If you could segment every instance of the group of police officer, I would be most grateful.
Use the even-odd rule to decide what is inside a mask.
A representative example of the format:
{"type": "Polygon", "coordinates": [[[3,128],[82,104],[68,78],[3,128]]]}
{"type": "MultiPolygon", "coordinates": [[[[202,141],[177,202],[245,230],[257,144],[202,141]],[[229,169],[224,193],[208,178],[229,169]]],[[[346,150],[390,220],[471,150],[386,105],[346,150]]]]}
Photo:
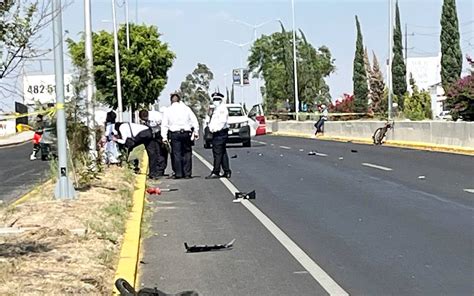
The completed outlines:
{"type": "MultiPolygon", "coordinates": [[[[175,93],[170,95],[171,105],[162,113],[144,110],[139,112],[140,124],[124,122],[115,123],[114,130],[114,140],[125,146],[129,152],[139,145],[144,145],[149,159],[149,179],[158,179],[164,176],[168,161],[168,152],[171,157],[172,174],[171,178],[178,179],[192,179],[192,147],[195,141],[199,139],[199,122],[191,108],[182,102],[179,94],[175,93]]],[[[214,160],[214,167],[210,175],[205,179],[231,178],[231,172],[226,147],[228,136],[228,108],[223,104],[224,96],[217,92],[211,95],[212,100],[215,107],[208,126],[212,136],[212,149],[214,160]],[[221,176],[221,167],[223,172],[221,176]]]]}

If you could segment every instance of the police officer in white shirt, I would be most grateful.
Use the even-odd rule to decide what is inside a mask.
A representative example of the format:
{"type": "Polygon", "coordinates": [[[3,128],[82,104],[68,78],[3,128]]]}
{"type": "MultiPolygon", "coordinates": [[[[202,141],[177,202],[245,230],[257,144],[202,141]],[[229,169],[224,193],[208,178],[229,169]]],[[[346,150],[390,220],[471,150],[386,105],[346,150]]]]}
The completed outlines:
{"type": "Polygon", "coordinates": [[[228,155],[227,156],[226,145],[228,138],[228,134],[229,130],[228,125],[228,120],[229,116],[227,106],[223,102],[224,96],[218,92],[213,94],[212,95],[213,103],[215,107],[208,126],[213,137],[212,140],[212,148],[214,161],[213,164],[213,172],[205,179],[216,179],[221,177],[230,178],[231,174],[228,155]],[[224,174],[220,176],[221,166],[224,174]]]}
{"type": "Polygon", "coordinates": [[[150,169],[150,176],[153,176],[153,178],[158,178],[164,176],[167,164],[168,153],[164,144],[163,143],[161,135],[161,130],[162,116],[160,112],[156,111],[141,110],[139,113],[139,117],[143,124],[149,127],[152,131],[153,139],[150,144],[152,149],[156,155],[156,165],[152,163],[150,169]]]}
{"type": "Polygon", "coordinates": [[[143,144],[147,152],[149,163],[150,178],[154,178],[157,176],[151,175],[156,171],[157,157],[156,152],[153,148],[152,142],[153,138],[151,129],[144,125],[134,123],[122,122],[116,122],[114,128],[114,140],[120,144],[124,145],[127,149],[129,154],[135,147],[143,144]]]}
{"type": "Polygon", "coordinates": [[[183,178],[187,179],[192,178],[192,148],[193,142],[199,138],[199,123],[193,111],[188,106],[181,102],[181,97],[176,93],[171,94],[171,106],[164,111],[161,130],[161,135],[165,143],[171,140],[172,160],[174,163],[173,168],[175,172],[174,179],[179,179],[183,178]]]}

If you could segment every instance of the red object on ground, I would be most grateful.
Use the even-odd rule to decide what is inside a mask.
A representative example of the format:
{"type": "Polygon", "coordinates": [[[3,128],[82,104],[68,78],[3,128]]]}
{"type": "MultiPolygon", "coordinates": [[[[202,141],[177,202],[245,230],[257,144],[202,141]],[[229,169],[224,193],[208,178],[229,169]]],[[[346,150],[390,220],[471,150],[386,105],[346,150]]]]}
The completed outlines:
{"type": "Polygon", "coordinates": [[[39,144],[41,139],[42,135],[38,133],[35,133],[33,137],[33,144],[39,144]]]}
{"type": "Polygon", "coordinates": [[[146,191],[149,194],[154,194],[161,195],[162,192],[160,188],[158,187],[149,187],[151,188],[147,188],[146,191]]]}
{"type": "Polygon", "coordinates": [[[261,115],[260,116],[256,116],[256,119],[259,124],[259,125],[256,130],[256,135],[265,135],[266,133],[266,123],[265,116],[261,115]]]}

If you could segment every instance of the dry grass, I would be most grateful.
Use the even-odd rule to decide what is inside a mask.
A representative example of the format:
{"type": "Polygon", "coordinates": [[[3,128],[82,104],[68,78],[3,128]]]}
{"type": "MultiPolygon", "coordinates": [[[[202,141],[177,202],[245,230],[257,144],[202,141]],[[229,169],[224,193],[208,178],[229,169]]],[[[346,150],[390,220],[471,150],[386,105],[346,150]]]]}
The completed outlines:
{"type": "Polygon", "coordinates": [[[53,185],[45,187],[29,201],[14,208],[4,208],[0,210],[0,227],[35,227],[35,229],[16,236],[0,236],[0,295],[105,295],[111,293],[113,278],[126,218],[130,209],[134,178],[129,169],[111,167],[102,175],[100,180],[96,180],[88,191],[78,192],[77,200],[70,201],[57,201],[52,199],[53,185]],[[69,231],[75,229],[86,229],[86,235],[76,235],[69,231]]]}

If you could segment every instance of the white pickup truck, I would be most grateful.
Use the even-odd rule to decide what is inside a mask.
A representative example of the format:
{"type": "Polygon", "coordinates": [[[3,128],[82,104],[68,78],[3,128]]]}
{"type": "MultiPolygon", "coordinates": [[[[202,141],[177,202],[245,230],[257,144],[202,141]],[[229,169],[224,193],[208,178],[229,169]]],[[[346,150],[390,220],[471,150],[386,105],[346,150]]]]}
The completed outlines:
{"type": "MultiPolygon", "coordinates": [[[[251,147],[251,138],[261,133],[259,132],[259,128],[262,124],[259,120],[259,118],[263,117],[263,108],[259,105],[254,105],[248,115],[240,104],[226,104],[229,114],[229,136],[228,143],[242,143],[244,147],[251,147]]],[[[208,125],[214,109],[214,105],[210,105],[209,108],[208,114],[204,120],[203,124],[204,144],[204,148],[208,149],[211,148],[212,135],[209,131],[208,125]]]]}

